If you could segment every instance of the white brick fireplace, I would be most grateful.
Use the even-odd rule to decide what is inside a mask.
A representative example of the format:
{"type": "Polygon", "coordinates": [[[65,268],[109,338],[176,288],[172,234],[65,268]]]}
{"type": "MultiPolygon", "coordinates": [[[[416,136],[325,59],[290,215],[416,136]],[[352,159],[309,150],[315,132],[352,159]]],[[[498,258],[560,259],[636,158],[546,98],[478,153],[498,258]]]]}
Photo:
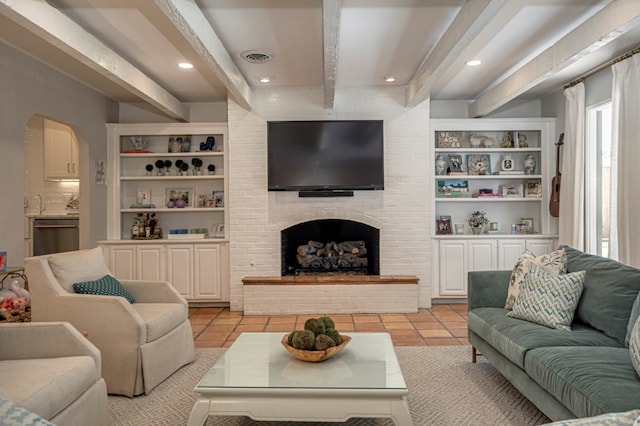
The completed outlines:
{"type": "Polygon", "coordinates": [[[356,89],[336,90],[334,109],[324,109],[324,94],[321,88],[255,90],[254,109],[248,112],[229,99],[228,121],[229,125],[229,194],[231,282],[231,310],[243,310],[243,278],[254,276],[279,276],[281,271],[280,248],[280,231],[293,225],[315,219],[346,219],[364,223],[380,230],[380,275],[416,275],[419,279],[418,302],[420,307],[431,307],[431,246],[429,232],[432,215],[428,206],[428,191],[434,190],[429,183],[428,151],[429,147],[429,101],[416,108],[404,108],[404,91],[400,88],[386,88],[374,91],[365,91],[356,89]],[[385,189],[381,191],[356,191],[354,197],[318,198],[299,198],[297,192],[267,192],[267,120],[317,120],[363,119],[384,119],[385,147],[385,189]]]}

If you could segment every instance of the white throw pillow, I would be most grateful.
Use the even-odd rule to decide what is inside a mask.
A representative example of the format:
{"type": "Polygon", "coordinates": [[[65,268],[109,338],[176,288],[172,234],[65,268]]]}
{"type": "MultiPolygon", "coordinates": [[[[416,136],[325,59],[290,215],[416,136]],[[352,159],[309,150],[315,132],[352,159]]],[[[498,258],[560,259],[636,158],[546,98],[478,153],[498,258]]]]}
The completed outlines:
{"type": "Polygon", "coordinates": [[[629,342],[629,346],[630,356],[634,367],[638,376],[640,377],[640,317],[636,321],[631,334],[629,342]]]}
{"type": "Polygon", "coordinates": [[[73,284],[80,282],[94,281],[111,274],[104,262],[104,257],[102,249],[98,248],[83,250],[53,254],[49,259],[49,263],[52,270],[57,279],[63,288],[70,293],[74,293],[73,284]]]}
{"type": "Polygon", "coordinates": [[[509,317],[521,319],[555,329],[570,331],[570,326],[573,320],[573,316],[584,287],[584,279],[586,272],[582,271],[566,274],[556,275],[548,273],[545,269],[533,263],[525,278],[519,294],[514,303],[513,310],[507,313],[509,317]]]}
{"type": "Polygon", "coordinates": [[[567,257],[564,249],[559,249],[547,254],[536,257],[535,254],[527,249],[520,257],[513,268],[508,291],[507,299],[505,303],[505,309],[512,309],[515,301],[519,293],[522,284],[529,271],[532,264],[540,266],[550,273],[556,275],[566,273],[567,257]]]}

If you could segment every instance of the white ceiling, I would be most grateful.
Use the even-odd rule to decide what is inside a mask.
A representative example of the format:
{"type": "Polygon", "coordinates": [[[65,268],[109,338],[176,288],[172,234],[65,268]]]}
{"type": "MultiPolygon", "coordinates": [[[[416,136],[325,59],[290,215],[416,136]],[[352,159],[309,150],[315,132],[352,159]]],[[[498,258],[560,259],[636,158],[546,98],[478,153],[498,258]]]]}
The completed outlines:
{"type": "Polygon", "coordinates": [[[409,107],[430,98],[469,100],[472,116],[485,115],[515,99],[534,98],[561,89],[562,85],[640,44],[640,8],[638,0],[193,0],[0,0],[0,39],[24,51],[119,102],[145,102],[174,119],[186,119],[184,103],[225,101],[228,95],[249,109],[253,91],[265,85],[257,79],[270,75],[272,87],[325,86],[325,107],[332,108],[334,91],[347,86],[371,87],[388,85],[382,77],[395,75],[394,85],[405,88],[409,107]],[[242,59],[242,51],[268,52],[272,61],[255,65],[242,59]],[[187,60],[196,66],[191,70],[180,70],[176,63],[187,60]],[[464,62],[475,57],[484,61],[479,67],[467,67],[464,62]]]}

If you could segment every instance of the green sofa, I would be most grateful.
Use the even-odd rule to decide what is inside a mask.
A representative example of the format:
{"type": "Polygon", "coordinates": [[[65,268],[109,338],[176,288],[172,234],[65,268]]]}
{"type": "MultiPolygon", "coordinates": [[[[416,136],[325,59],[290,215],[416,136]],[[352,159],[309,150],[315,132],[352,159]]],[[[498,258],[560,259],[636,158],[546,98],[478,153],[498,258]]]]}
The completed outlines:
{"type": "Polygon", "coordinates": [[[567,246],[561,246],[567,253],[567,272],[586,271],[583,291],[571,325],[572,331],[561,331],[506,316],[507,311],[504,307],[512,271],[470,272],[468,276],[468,330],[474,361],[477,352],[485,357],[526,397],[553,421],[594,416],[606,413],[619,412],[640,408],[640,379],[635,371],[629,354],[627,334],[640,309],[640,270],[602,257],[591,255],[567,246]]]}

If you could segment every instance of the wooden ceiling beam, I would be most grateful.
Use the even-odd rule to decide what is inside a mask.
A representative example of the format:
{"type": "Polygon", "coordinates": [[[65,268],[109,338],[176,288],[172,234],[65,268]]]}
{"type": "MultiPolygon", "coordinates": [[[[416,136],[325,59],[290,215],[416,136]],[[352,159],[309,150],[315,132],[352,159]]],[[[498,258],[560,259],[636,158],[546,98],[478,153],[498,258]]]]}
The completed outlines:
{"type": "Polygon", "coordinates": [[[232,98],[241,106],[246,109],[251,111],[252,90],[235,64],[230,55],[197,4],[192,0],[154,0],[155,5],[164,13],[169,20],[179,31],[184,38],[196,52],[225,87],[232,98]]]}
{"type": "Polygon", "coordinates": [[[555,73],[596,51],[636,26],[640,24],[640,2],[636,0],[617,0],[610,3],[589,19],[569,33],[563,38],[516,71],[499,84],[486,92],[469,106],[470,117],[481,117],[489,114],[537,85],[555,73]]]}
{"type": "Polygon", "coordinates": [[[473,39],[478,36],[485,27],[490,24],[492,20],[504,5],[506,0],[475,0],[466,2],[456,16],[454,20],[420,67],[408,85],[406,92],[406,102],[408,107],[415,107],[429,98],[432,83],[446,71],[458,58],[473,39]]]}
{"type": "Polygon", "coordinates": [[[36,0],[0,0],[0,13],[55,48],[64,52],[73,58],[159,110],[171,118],[183,121],[187,121],[189,109],[170,93],[95,37],[65,15],[44,1],[36,0]]]}
{"type": "Polygon", "coordinates": [[[338,47],[341,12],[341,0],[323,0],[323,31],[324,77],[324,90],[325,108],[333,108],[335,97],[335,87],[337,71],[338,47]]]}

